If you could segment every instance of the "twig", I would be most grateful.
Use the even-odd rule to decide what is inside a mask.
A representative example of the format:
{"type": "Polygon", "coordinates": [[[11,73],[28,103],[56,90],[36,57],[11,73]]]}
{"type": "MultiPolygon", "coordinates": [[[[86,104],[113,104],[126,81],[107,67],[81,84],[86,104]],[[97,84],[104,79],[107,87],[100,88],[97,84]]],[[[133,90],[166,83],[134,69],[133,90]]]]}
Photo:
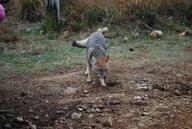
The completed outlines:
{"type": "Polygon", "coordinates": [[[141,22],[142,21],[139,21],[134,31],[133,32],[135,33],[137,31],[138,27],[141,22]]]}
{"type": "Polygon", "coordinates": [[[143,23],[146,27],[152,31],[156,29],[151,28],[151,27],[144,23],[143,23]]]}

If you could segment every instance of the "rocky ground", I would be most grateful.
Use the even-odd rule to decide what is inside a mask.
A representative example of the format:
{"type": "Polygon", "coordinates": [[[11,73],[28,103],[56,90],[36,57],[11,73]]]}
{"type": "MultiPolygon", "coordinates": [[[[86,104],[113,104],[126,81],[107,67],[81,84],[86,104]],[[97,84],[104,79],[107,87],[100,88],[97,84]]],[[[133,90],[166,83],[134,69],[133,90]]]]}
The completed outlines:
{"type": "Polygon", "coordinates": [[[192,129],[192,61],[188,60],[181,62],[170,64],[164,62],[156,63],[151,63],[146,55],[142,55],[133,60],[128,60],[112,59],[110,63],[109,80],[108,78],[107,87],[102,87],[96,78],[92,84],[86,84],[86,77],[84,74],[85,66],[78,66],[71,70],[59,69],[54,72],[13,75],[13,76],[0,81],[0,129],[192,129]]]}

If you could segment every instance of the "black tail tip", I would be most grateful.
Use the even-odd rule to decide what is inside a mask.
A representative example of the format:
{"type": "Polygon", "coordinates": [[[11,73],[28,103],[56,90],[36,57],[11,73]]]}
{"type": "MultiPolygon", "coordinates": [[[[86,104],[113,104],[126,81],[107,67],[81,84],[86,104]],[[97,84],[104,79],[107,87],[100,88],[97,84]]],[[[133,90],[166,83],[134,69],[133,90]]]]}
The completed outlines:
{"type": "Polygon", "coordinates": [[[71,45],[74,47],[78,46],[77,45],[76,41],[74,39],[72,42],[71,40],[71,45]]]}

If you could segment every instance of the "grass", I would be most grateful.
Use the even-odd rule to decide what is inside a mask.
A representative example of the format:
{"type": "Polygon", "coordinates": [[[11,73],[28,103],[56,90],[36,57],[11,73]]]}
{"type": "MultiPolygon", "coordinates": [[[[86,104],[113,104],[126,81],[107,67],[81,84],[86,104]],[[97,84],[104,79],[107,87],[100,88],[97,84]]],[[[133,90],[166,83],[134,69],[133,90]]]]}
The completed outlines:
{"type": "MultiPolygon", "coordinates": [[[[0,61],[0,72],[1,70],[0,76],[3,77],[7,76],[13,73],[33,72],[46,71],[53,71],[59,67],[68,68],[72,68],[77,65],[85,63],[85,50],[83,49],[75,48],[71,47],[68,41],[60,41],[56,38],[49,39],[49,37],[40,40],[33,37],[39,35],[39,34],[32,30],[22,31],[22,35],[25,40],[29,40],[29,42],[23,42],[18,44],[14,44],[0,43],[0,52],[1,56],[0,61]]],[[[178,37],[178,35],[173,32],[169,33],[165,33],[164,37],[155,40],[148,37],[144,32],[140,32],[140,34],[135,34],[125,31],[121,31],[121,28],[116,28],[111,31],[115,31],[119,32],[117,36],[108,40],[109,45],[110,47],[108,53],[115,59],[127,59],[131,60],[144,53],[148,55],[151,61],[159,61],[174,62],[178,60],[186,59],[187,58],[191,58],[190,55],[184,52],[184,48],[191,46],[192,38],[190,37],[178,37]],[[132,53],[129,49],[134,48],[134,50],[132,53]],[[128,37],[126,41],[124,41],[124,37],[128,37]]],[[[33,29],[38,29],[37,27],[33,29]]]]}

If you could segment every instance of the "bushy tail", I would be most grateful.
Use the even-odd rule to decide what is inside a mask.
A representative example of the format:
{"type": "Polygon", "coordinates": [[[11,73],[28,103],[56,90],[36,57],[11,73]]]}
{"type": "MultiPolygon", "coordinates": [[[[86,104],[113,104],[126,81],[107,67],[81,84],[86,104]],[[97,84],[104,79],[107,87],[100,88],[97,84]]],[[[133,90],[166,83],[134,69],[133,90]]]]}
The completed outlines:
{"type": "MultiPolygon", "coordinates": [[[[72,46],[75,47],[82,48],[86,48],[87,46],[87,44],[88,38],[87,38],[83,40],[72,41],[72,46]]],[[[110,31],[108,29],[108,27],[103,27],[105,28],[100,28],[96,31],[102,33],[110,31]]]]}
{"type": "Polygon", "coordinates": [[[87,43],[88,39],[87,37],[86,39],[77,41],[72,41],[72,45],[73,47],[86,48],[87,47],[87,43]]]}

